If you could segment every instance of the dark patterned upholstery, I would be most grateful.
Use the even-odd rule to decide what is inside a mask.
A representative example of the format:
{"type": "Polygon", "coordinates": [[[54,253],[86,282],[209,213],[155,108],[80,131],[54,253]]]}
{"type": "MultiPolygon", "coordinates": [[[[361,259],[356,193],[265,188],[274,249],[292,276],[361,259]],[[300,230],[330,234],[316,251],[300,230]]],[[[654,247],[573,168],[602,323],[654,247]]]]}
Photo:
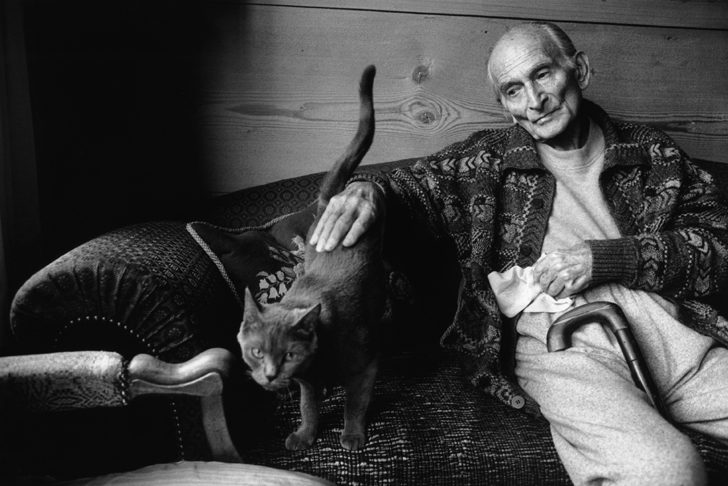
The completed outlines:
{"type": "MultiPolygon", "coordinates": [[[[429,349],[395,354],[386,359],[377,384],[370,417],[369,442],[362,451],[347,452],[337,444],[342,422],[343,391],[336,387],[325,401],[319,439],[309,451],[292,453],[283,448],[283,439],[299,421],[296,397],[275,399],[237,378],[228,387],[226,409],[233,435],[245,461],[311,473],[344,484],[568,484],[568,479],[551,443],[547,422],[503,406],[463,382],[454,357],[429,349]]],[[[101,349],[116,351],[127,357],[143,351],[173,362],[183,361],[211,346],[223,346],[238,354],[235,338],[241,311],[213,264],[180,223],[148,223],[121,229],[83,244],[36,273],[17,293],[11,310],[11,324],[22,353],[101,349]]],[[[32,467],[47,459],[49,471],[74,475],[132,468],[144,464],[182,459],[208,459],[194,398],[143,402],[133,407],[64,416],[62,420],[36,419],[34,434],[76,435],[76,444],[33,436],[28,448],[46,444],[54,453],[37,452],[32,467]],[[85,454],[83,462],[73,461],[71,455],[85,454]],[[104,450],[99,452],[98,441],[104,441],[104,450]]],[[[315,198],[320,175],[311,175],[232,193],[212,201],[206,221],[228,227],[258,225],[276,216],[303,208],[315,198]]],[[[715,478],[728,471],[728,449],[700,436],[694,438],[715,478]]],[[[724,189],[728,187],[728,165],[706,164],[724,189]]],[[[420,329],[438,329],[439,322],[419,323],[420,329]]],[[[403,161],[370,169],[390,169],[408,162],[403,161]]]]}
{"type": "MultiPolygon", "coordinates": [[[[231,332],[235,332],[238,310],[219,274],[186,231],[183,223],[150,223],[124,228],[98,237],[72,250],[36,273],[17,292],[11,308],[11,326],[19,345],[17,354],[83,350],[107,350],[119,352],[128,359],[139,353],[148,353],[172,362],[185,361],[207,348],[223,344],[231,332]]],[[[116,469],[137,467],[149,463],[206,457],[197,401],[193,398],[165,399],[154,398],[120,409],[101,409],[86,413],[72,413],[34,417],[23,436],[28,438],[27,448],[34,451],[43,443],[47,450],[47,469],[58,475],[94,474],[116,469]],[[98,435],[117,438],[100,449],[98,435]]],[[[40,453],[30,466],[36,471],[43,463],[40,453]]]]}
{"type": "Polygon", "coordinates": [[[113,341],[124,354],[146,352],[173,362],[187,360],[211,344],[196,332],[201,320],[225,311],[232,317],[236,309],[222,295],[225,288],[220,277],[180,223],[148,223],[121,229],[96,238],[67,253],[30,278],[18,292],[13,303],[11,325],[20,342],[32,347],[34,352],[62,350],[97,344],[99,339],[108,338],[106,328],[115,328],[122,341],[113,341]],[[104,329],[99,336],[87,334],[98,328],[104,329]]]}
{"type": "MultiPolygon", "coordinates": [[[[342,485],[485,485],[571,484],[553,446],[547,422],[502,405],[493,398],[472,388],[463,380],[460,365],[450,356],[413,356],[403,355],[386,360],[376,386],[373,404],[369,415],[368,442],[364,450],[352,452],[341,449],[338,440],[343,427],[342,418],[344,391],[337,387],[325,401],[321,417],[322,431],[312,449],[301,452],[288,452],[283,446],[285,438],[299,421],[298,403],[295,398],[282,398],[277,410],[274,431],[257,447],[244,451],[243,461],[311,473],[342,485]]],[[[711,475],[718,485],[728,469],[728,448],[713,441],[691,434],[706,462],[711,475]]]]}
{"type": "Polygon", "coordinates": [[[81,408],[112,407],[124,406],[127,402],[126,369],[122,356],[116,352],[98,351],[77,351],[4,357],[0,358],[0,393],[34,411],[63,411],[81,408]]]}

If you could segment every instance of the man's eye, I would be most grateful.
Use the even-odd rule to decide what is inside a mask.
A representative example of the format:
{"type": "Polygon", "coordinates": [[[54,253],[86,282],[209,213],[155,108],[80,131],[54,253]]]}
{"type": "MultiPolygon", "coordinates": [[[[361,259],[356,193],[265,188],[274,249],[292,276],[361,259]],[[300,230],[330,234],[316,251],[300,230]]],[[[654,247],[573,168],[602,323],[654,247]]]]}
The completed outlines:
{"type": "Polygon", "coordinates": [[[517,95],[519,91],[518,88],[513,87],[506,90],[506,96],[511,97],[511,98],[516,96],[517,95]]]}
{"type": "Polygon", "coordinates": [[[537,79],[544,79],[550,75],[550,71],[546,70],[542,71],[537,74],[537,79]]]}
{"type": "Polygon", "coordinates": [[[251,348],[250,352],[253,357],[257,359],[261,359],[263,357],[263,353],[261,349],[256,347],[252,348],[251,348]]]}

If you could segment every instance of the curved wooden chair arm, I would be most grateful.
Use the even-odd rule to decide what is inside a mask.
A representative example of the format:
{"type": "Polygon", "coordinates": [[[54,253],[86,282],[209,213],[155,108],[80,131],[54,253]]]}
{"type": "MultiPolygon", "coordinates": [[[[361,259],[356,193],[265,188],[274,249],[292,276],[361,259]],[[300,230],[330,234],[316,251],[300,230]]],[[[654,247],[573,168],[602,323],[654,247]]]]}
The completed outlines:
{"type": "Polygon", "coordinates": [[[129,393],[131,399],[142,395],[163,394],[179,394],[199,396],[201,401],[203,424],[210,449],[215,459],[226,462],[242,462],[230,436],[225,417],[222,395],[224,378],[228,377],[235,363],[235,357],[228,351],[221,348],[211,348],[201,353],[187,362],[176,364],[167,363],[147,354],[136,355],[128,365],[129,393]]]}
{"type": "Polygon", "coordinates": [[[0,400],[17,403],[30,412],[63,411],[82,408],[126,406],[131,399],[146,395],[188,395],[200,397],[203,425],[214,459],[229,462],[242,462],[240,457],[230,437],[224,413],[222,394],[224,379],[230,374],[236,358],[227,350],[220,348],[210,348],[184,363],[170,364],[146,354],[136,355],[127,365],[122,356],[115,352],[97,351],[65,352],[7,357],[0,358],[0,400]]]}
{"type": "Polygon", "coordinates": [[[203,352],[186,362],[175,364],[167,363],[147,354],[141,354],[134,357],[128,365],[129,394],[131,398],[148,394],[183,394],[203,397],[222,393],[223,380],[228,377],[235,362],[234,356],[228,351],[222,348],[212,348],[203,352]]]}

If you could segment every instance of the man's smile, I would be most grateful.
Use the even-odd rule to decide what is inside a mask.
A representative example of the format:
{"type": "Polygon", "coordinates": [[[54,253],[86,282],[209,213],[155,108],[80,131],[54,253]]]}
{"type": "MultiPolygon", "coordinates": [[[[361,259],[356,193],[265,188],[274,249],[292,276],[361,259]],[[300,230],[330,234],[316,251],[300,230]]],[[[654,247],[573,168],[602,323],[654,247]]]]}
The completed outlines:
{"type": "Polygon", "coordinates": [[[557,110],[558,109],[554,109],[545,114],[540,116],[534,120],[530,120],[531,123],[540,125],[545,123],[551,120],[552,116],[557,110]]]}

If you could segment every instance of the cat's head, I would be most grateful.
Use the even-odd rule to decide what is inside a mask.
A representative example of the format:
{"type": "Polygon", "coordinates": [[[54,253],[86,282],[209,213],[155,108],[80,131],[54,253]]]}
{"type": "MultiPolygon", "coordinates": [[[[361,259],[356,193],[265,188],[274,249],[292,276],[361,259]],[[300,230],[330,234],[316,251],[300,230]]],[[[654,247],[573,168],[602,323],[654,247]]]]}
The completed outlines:
{"type": "Polygon", "coordinates": [[[238,335],[238,340],[241,347],[243,359],[250,368],[252,378],[266,390],[280,390],[288,387],[291,383],[292,378],[304,372],[314,359],[318,341],[316,330],[319,319],[321,305],[317,304],[307,308],[293,308],[279,304],[258,305],[250,292],[246,287],[243,319],[238,335]]]}

